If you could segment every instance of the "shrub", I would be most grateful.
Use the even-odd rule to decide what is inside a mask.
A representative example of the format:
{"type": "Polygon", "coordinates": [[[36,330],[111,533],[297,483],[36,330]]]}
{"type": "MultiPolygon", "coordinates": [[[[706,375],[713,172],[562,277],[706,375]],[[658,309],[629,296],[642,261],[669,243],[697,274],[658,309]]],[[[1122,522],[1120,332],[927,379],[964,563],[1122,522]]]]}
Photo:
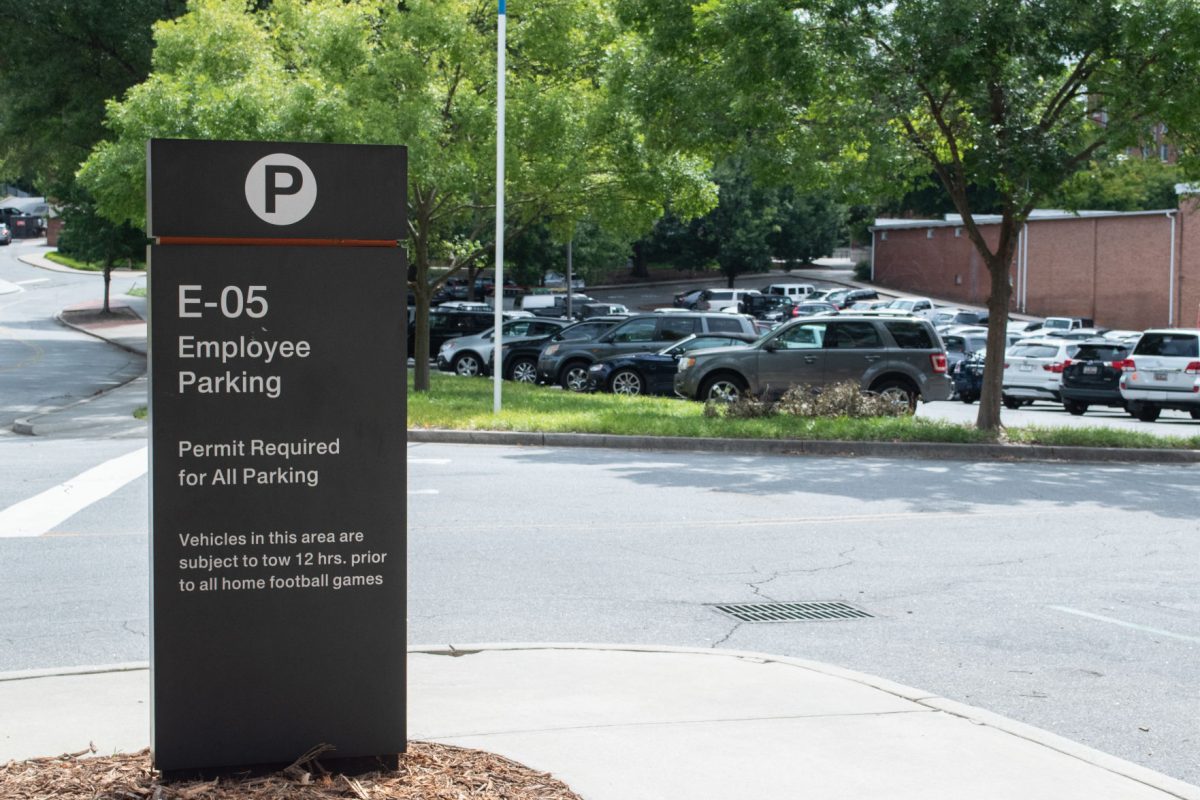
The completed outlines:
{"type": "Polygon", "coordinates": [[[865,259],[857,262],[854,267],[853,272],[855,279],[859,281],[869,281],[871,278],[871,264],[870,260],[865,259]]]}
{"type": "Polygon", "coordinates": [[[744,395],[734,402],[706,401],[703,414],[708,418],[721,417],[740,419],[763,418],[778,415],[786,415],[810,418],[862,418],[902,416],[908,414],[908,408],[876,393],[863,391],[855,381],[845,381],[821,387],[807,385],[793,386],[784,393],[778,402],[771,403],[757,397],[744,395]]]}

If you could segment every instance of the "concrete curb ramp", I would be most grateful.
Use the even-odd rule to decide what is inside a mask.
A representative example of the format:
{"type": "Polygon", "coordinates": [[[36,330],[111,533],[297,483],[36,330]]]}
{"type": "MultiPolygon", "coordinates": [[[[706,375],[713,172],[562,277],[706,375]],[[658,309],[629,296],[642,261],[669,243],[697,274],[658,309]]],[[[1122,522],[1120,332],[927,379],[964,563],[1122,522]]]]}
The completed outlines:
{"type": "Polygon", "coordinates": [[[814,441],[797,440],[707,439],[680,437],[628,436],[589,434],[463,430],[416,429],[409,428],[408,442],[507,445],[513,446],[614,448],[635,450],[716,452],[749,455],[794,455],[851,457],[918,458],[973,461],[1052,461],[1148,463],[1171,464],[1200,463],[1200,451],[1179,449],[1150,449],[981,444],[814,441]]]}

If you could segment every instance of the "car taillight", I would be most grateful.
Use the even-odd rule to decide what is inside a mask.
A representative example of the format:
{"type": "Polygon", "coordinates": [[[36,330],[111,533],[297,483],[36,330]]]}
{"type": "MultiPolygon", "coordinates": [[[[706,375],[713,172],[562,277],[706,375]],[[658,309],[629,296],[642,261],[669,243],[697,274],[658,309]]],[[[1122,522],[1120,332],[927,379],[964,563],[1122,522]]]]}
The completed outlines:
{"type": "Polygon", "coordinates": [[[930,357],[933,370],[936,373],[945,373],[947,370],[947,358],[945,353],[932,353],[930,357]]]}
{"type": "Polygon", "coordinates": [[[1069,364],[1069,360],[1062,362],[1058,362],[1050,364],[1044,364],[1043,369],[1052,373],[1062,373],[1066,365],[1069,364]]]}
{"type": "Polygon", "coordinates": [[[1200,374],[1200,361],[1194,361],[1188,363],[1184,369],[1184,373],[1190,375],[1195,375],[1200,374]]]}
{"type": "Polygon", "coordinates": [[[1134,360],[1130,359],[1126,359],[1118,361],[1114,361],[1113,366],[1120,369],[1125,372],[1132,372],[1136,370],[1136,366],[1134,360]]]}

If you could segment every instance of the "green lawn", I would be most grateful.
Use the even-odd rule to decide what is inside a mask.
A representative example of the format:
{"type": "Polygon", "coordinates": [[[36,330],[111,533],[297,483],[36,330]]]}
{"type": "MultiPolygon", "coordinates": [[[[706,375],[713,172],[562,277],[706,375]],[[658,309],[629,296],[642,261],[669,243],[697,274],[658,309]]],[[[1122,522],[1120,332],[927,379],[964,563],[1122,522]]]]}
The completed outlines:
{"type": "MultiPolygon", "coordinates": [[[[96,262],[84,262],[65,255],[57,251],[50,251],[45,254],[46,259],[58,264],[80,270],[101,272],[104,268],[102,263],[96,262]]],[[[134,262],[133,269],[143,270],[146,265],[142,262],[134,262]]],[[[116,268],[124,268],[124,264],[119,264],[116,268]]]]}
{"type": "MultiPolygon", "coordinates": [[[[809,419],[779,416],[763,419],[732,419],[704,417],[702,404],[670,398],[624,397],[606,394],[574,394],[544,387],[504,383],[501,414],[493,414],[493,385],[490,379],[466,378],[433,372],[430,393],[413,393],[410,371],[407,422],[410,428],[555,432],[719,438],[757,438],[817,440],[967,443],[988,442],[989,438],[973,427],[912,417],[860,419],[836,418],[809,419]]],[[[1200,449],[1200,436],[1183,439],[1098,428],[1018,428],[1005,431],[1006,441],[1027,444],[1119,447],[1200,449]]]]}

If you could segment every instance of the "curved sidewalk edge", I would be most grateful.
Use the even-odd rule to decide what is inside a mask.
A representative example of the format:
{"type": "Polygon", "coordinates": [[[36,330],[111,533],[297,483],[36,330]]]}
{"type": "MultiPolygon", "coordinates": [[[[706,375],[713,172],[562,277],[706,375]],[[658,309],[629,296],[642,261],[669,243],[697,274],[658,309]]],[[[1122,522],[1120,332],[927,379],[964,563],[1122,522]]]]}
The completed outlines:
{"type": "MultiPolygon", "coordinates": [[[[55,417],[68,415],[102,399],[142,378],[146,373],[146,362],[130,362],[112,377],[112,385],[105,386],[88,396],[66,404],[39,409],[12,422],[12,432],[32,437],[45,434],[59,427],[55,417]]],[[[145,323],[136,324],[132,327],[142,327],[143,331],[140,337],[140,348],[136,341],[126,341],[127,337],[116,337],[92,330],[88,326],[72,324],[59,313],[53,316],[59,324],[114,345],[135,355],[145,356],[145,323]]]]}
{"type": "Polygon", "coordinates": [[[639,765],[621,760],[641,747],[650,749],[640,767],[666,773],[669,784],[682,774],[698,785],[673,797],[764,798],[768,797],[941,798],[1163,798],[1200,799],[1200,788],[1009,718],[870,675],[815,661],[753,652],[645,645],[546,643],[467,644],[409,647],[410,726],[413,736],[493,750],[563,778],[573,789],[594,800],[667,796],[662,786],[637,793],[636,780],[612,777],[616,763],[636,772],[639,765]],[[520,705],[531,698],[557,710],[561,715],[543,726],[520,705]],[[421,729],[424,706],[440,717],[450,733],[427,738],[421,729]],[[713,781],[739,769],[745,772],[729,781],[739,791],[720,790],[713,781]],[[421,666],[410,657],[415,654],[455,658],[421,666]],[[538,655],[504,662],[500,654],[538,655]],[[475,683],[473,674],[490,670],[487,681],[475,683]],[[492,659],[472,668],[472,655],[492,659]],[[821,764],[795,768],[805,758],[821,764]],[[490,705],[512,707],[495,715],[490,705]],[[947,774],[930,773],[941,762],[947,774]],[[790,752],[789,765],[776,758],[790,752]],[[683,754],[691,763],[671,762],[683,754]],[[681,698],[687,708],[671,705],[681,698]]]}
{"type": "MultiPolygon", "coordinates": [[[[810,660],[745,651],[647,645],[590,643],[470,643],[408,646],[408,738],[440,741],[494,752],[556,775],[590,800],[678,797],[768,800],[808,796],[841,800],[1012,800],[1095,800],[1200,800],[1199,787],[1002,716],[868,674],[810,660]]],[[[0,762],[77,751],[91,741],[99,752],[135,752],[149,742],[149,672],[144,662],[0,673],[0,762]]]]}
{"type": "Polygon", "coordinates": [[[866,457],[896,458],[907,457],[947,460],[983,461],[1035,461],[1118,462],[1168,464],[1200,463],[1200,450],[1112,448],[1028,445],[822,441],[812,440],[707,439],[684,437],[638,436],[599,434],[429,429],[409,428],[408,442],[501,445],[543,447],[549,446],[607,448],[659,451],[715,452],[751,455],[866,457]]]}
{"type": "MultiPolygon", "coordinates": [[[[50,260],[40,253],[29,253],[16,256],[18,260],[28,265],[49,271],[80,275],[93,275],[103,278],[103,270],[83,270],[59,264],[50,260]]],[[[113,277],[125,277],[144,276],[145,272],[141,270],[134,270],[119,268],[115,268],[110,272],[113,277]]]]}

